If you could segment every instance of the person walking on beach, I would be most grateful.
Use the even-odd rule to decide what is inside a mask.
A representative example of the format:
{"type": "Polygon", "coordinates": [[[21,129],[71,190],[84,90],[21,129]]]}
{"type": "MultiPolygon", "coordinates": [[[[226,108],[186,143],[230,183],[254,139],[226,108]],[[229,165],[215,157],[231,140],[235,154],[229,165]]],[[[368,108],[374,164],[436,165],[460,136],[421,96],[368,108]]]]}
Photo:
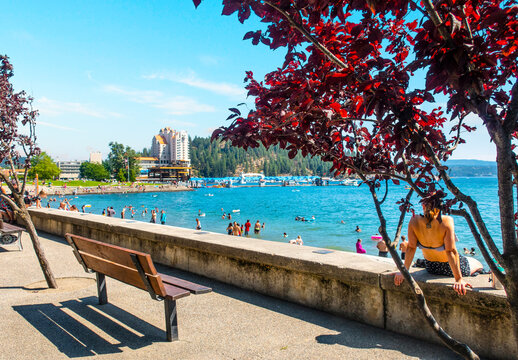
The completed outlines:
{"type": "Polygon", "coordinates": [[[247,236],[249,235],[249,232],[251,225],[249,218],[245,224],[244,223],[245,232],[244,230],[244,235],[247,236]]]}
{"type": "Polygon", "coordinates": [[[196,219],[196,230],[200,230],[202,229],[200,220],[197,218],[196,219]]]}
{"type": "Polygon", "coordinates": [[[261,226],[261,224],[259,220],[258,219],[254,226],[254,234],[260,234],[261,226]]]}
{"type": "Polygon", "coordinates": [[[166,216],[165,210],[161,210],[161,214],[160,219],[161,224],[164,225],[166,223],[167,215],[166,216]]]}

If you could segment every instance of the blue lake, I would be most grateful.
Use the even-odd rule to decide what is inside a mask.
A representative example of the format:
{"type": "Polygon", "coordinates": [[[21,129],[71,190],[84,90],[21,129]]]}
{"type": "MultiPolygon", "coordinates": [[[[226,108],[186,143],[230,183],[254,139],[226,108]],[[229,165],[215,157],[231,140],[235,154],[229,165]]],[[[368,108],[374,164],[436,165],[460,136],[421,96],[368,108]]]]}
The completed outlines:
{"type": "MultiPolygon", "coordinates": [[[[368,254],[377,254],[374,241],[369,240],[377,231],[379,223],[368,188],[364,185],[359,187],[347,186],[322,186],[253,187],[215,188],[203,188],[185,192],[94,195],[85,195],[69,198],[71,204],[75,204],[79,208],[85,204],[91,205],[86,211],[99,214],[109,206],[113,206],[119,218],[123,207],[131,205],[136,209],[135,220],[150,221],[152,208],[164,209],[167,214],[167,225],[191,228],[195,229],[197,216],[200,220],[203,230],[225,233],[230,220],[221,218],[222,210],[227,213],[233,210],[240,210],[232,213],[232,220],[244,225],[248,218],[253,225],[258,220],[266,225],[260,234],[250,236],[275,241],[285,241],[301,236],[305,245],[351,251],[355,251],[356,238],[362,238],[364,247],[368,254]],[[316,220],[309,222],[294,221],[296,216],[303,216],[307,219],[314,216],[316,220]],[[361,233],[354,232],[357,225],[362,229],[361,233]],[[143,216],[142,211],[147,208],[149,212],[143,216]],[[283,238],[284,231],[288,234],[288,239],[283,238]],[[198,217],[199,211],[206,216],[198,217]]],[[[455,178],[454,182],[477,202],[490,232],[499,246],[501,245],[496,178],[455,178]]],[[[390,185],[387,198],[382,207],[387,220],[390,234],[394,235],[400,214],[396,202],[408,193],[403,186],[390,185]]],[[[459,238],[458,249],[476,247],[475,242],[463,218],[455,218],[456,232],[459,238]]],[[[402,234],[406,235],[406,229],[410,215],[407,214],[402,234]]],[[[416,213],[422,210],[414,195],[416,213]]],[[[378,197],[383,198],[385,189],[381,188],[378,197]]],[[[51,207],[57,207],[57,202],[52,202],[51,207]]],[[[126,211],[126,218],[130,218],[130,212],[126,211]]],[[[477,254],[477,258],[482,261],[482,257],[477,254]]]]}

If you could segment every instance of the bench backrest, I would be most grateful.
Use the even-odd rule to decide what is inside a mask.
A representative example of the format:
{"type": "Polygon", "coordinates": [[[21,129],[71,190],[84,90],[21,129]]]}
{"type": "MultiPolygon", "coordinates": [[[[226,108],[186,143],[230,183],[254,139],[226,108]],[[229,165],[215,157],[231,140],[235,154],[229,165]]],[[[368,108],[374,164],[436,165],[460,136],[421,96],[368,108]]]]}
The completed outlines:
{"type": "Polygon", "coordinates": [[[145,274],[148,279],[155,294],[165,298],[166,292],[162,281],[156,270],[149,254],[144,253],[90,239],[80,236],[67,233],[65,237],[74,250],[75,255],[82,264],[87,268],[144,290],[148,290],[133,260],[131,255],[136,256],[145,274]]]}

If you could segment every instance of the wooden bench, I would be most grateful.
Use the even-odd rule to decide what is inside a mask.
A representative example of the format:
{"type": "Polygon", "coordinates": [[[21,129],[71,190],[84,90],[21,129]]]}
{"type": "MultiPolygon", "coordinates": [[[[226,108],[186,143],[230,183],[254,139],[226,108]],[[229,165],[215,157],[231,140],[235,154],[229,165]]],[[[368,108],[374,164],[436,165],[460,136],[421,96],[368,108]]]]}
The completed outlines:
{"type": "Polygon", "coordinates": [[[178,340],[178,330],[176,306],[176,300],[191,294],[202,294],[212,291],[211,288],[200,285],[171,276],[157,272],[149,254],[136,251],[67,233],[65,237],[71,246],[76,257],[79,262],[87,272],[96,272],[99,305],[108,303],[105,276],[111,277],[125,283],[147,291],[153,300],[164,300],[165,309],[166,331],[168,341],[178,340]]]}
{"type": "Polygon", "coordinates": [[[0,229],[0,245],[8,245],[12,244],[18,240],[18,247],[21,252],[23,248],[21,237],[22,237],[22,233],[26,229],[7,223],[3,222],[2,226],[0,229]]]}

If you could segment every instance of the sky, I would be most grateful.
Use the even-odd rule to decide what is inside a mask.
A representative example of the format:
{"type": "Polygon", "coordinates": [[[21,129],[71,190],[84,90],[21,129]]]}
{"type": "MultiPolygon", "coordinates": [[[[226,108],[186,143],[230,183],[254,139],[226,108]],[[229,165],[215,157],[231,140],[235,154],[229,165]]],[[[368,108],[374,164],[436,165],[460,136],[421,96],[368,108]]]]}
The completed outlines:
{"type": "MultiPolygon", "coordinates": [[[[24,90],[34,98],[34,108],[39,110],[37,133],[39,146],[56,160],[87,160],[91,151],[100,151],[105,158],[109,151],[109,142],[119,142],[138,151],[150,147],[152,138],[162,128],[167,126],[177,130],[186,130],[190,136],[208,136],[218,127],[227,124],[228,109],[244,102],[251,108],[253,101],[246,98],[243,81],[246,71],[252,71],[258,80],[282,64],[284,49],[273,51],[263,45],[253,46],[249,40],[242,40],[245,33],[262,27],[255,17],[241,25],[235,16],[221,16],[221,0],[205,0],[196,10],[191,0],[143,1],[103,1],[91,0],[87,2],[10,0],[2,3],[0,35],[1,42],[0,53],[8,55],[14,68],[13,83],[17,91],[24,90]]],[[[453,159],[495,160],[495,150],[483,128],[468,137],[468,143],[459,147],[453,159]]],[[[482,124],[473,116],[470,125],[482,124]]]]}

